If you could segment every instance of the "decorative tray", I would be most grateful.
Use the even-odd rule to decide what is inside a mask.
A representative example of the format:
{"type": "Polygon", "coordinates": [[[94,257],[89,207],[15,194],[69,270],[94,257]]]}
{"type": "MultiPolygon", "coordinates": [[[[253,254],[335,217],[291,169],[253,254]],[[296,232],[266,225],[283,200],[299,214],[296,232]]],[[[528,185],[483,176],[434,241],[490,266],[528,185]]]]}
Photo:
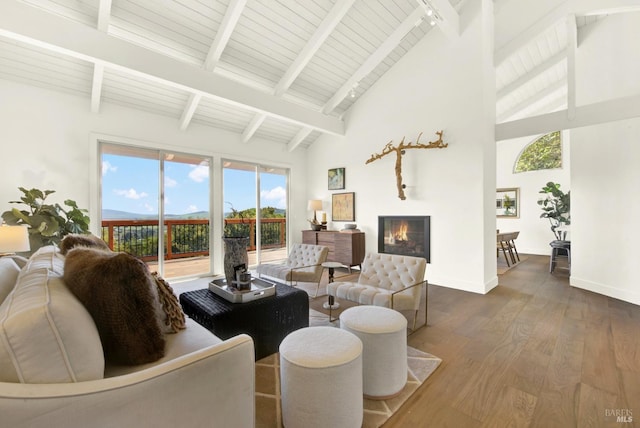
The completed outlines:
{"type": "Polygon", "coordinates": [[[275,293],[275,283],[252,277],[251,282],[251,288],[246,290],[238,290],[236,287],[228,286],[225,278],[214,279],[209,284],[209,288],[212,292],[225,299],[233,303],[244,303],[255,300],[274,295],[275,293]]]}

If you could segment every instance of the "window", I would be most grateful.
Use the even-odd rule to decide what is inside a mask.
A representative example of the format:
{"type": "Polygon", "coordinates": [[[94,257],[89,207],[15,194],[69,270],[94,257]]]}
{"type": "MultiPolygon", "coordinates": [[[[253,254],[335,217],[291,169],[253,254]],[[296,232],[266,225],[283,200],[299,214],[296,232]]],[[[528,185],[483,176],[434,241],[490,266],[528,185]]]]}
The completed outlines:
{"type": "Polygon", "coordinates": [[[144,260],[152,271],[158,271],[164,278],[171,278],[211,273],[209,248],[210,230],[210,159],[202,156],[104,143],[100,143],[100,152],[102,168],[101,189],[101,227],[103,239],[116,251],[125,251],[144,260]]]}
{"type": "Polygon", "coordinates": [[[286,243],[287,219],[287,206],[288,170],[286,169],[230,160],[223,160],[223,196],[225,204],[224,211],[224,234],[231,236],[246,236],[250,238],[249,249],[249,261],[250,267],[261,263],[286,259],[287,255],[286,243]]]}
{"type": "Polygon", "coordinates": [[[514,172],[516,173],[549,169],[562,168],[562,144],[560,131],[556,131],[545,135],[532,142],[523,149],[516,161],[514,172]]]}

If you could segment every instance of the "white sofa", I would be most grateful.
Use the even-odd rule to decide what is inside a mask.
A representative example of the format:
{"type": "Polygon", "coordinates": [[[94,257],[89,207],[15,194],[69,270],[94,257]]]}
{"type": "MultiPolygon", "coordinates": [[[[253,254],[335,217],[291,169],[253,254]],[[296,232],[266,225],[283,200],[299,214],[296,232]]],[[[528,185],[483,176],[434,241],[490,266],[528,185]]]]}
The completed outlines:
{"type": "Polygon", "coordinates": [[[152,427],[172,426],[197,427],[250,427],[255,425],[255,377],[253,341],[248,335],[240,335],[223,341],[190,319],[186,319],[187,329],[166,336],[165,356],[159,361],[139,366],[113,366],[105,363],[98,333],[92,319],[84,307],[66,287],[61,280],[64,258],[55,247],[45,247],[34,254],[22,268],[11,258],[0,258],[0,425],[10,427],[152,427]]]}

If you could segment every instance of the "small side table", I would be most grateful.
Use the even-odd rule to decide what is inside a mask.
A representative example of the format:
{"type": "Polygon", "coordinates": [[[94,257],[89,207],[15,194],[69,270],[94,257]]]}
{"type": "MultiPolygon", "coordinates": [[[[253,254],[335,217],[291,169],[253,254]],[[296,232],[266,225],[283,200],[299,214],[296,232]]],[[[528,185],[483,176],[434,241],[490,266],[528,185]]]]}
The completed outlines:
{"type": "MultiPolygon", "coordinates": [[[[342,264],[338,262],[326,262],[322,263],[323,268],[328,268],[328,282],[331,283],[334,281],[334,277],[335,269],[336,268],[342,267],[342,264]]],[[[328,301],[323,304],[323,308],[329,310],[329,315],[330,323],[332,320],[332,310],[340,308],[340,303],[336,302],[334,296],[328,294],[328,301]]]]}

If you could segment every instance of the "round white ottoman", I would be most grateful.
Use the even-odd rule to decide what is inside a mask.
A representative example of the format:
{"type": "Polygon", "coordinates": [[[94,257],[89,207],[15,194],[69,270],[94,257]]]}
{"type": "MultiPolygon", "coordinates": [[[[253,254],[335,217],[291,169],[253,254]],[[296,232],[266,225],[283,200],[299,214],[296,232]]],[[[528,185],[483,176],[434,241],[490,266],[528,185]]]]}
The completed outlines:
{"type": "Polygon", "coordinates": [[[349,308],[340,315],[340,328],[351,332],[360,338],[363,344],[363,392],[365,397],[373,399],[386,399],[397,395],[404,387],[407,381],[407,320],[402,314],[394,310],[382,307],[365,305],[349,308]]]}
{"type": "Polygon", "coordinates": [[[355,335],[335,327],[310,327],[297,330],[286,336],[279,347],[280,357],[281,397],[283,424],[286,428],[303,427],[361,427],[363,419],[362,364],[362,343],[355,335]]]}

